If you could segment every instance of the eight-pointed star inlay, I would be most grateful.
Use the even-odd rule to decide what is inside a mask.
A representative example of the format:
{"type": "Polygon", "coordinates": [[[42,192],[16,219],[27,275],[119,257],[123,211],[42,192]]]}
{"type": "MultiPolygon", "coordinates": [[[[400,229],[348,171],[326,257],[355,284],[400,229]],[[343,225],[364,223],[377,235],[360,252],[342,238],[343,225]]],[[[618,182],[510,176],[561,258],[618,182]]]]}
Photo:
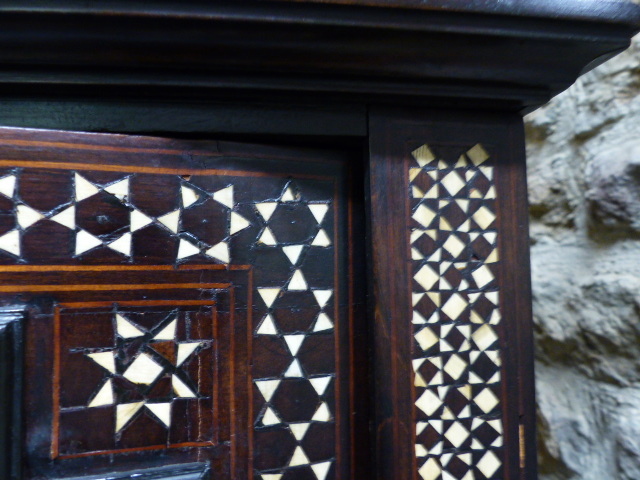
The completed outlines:
{"type": "Polygon", "coordinates": [[[208,340],[179,342],[175,339],[179,319],[175,312],[154,327],[148,330],[130,320],[122,312],[114,314],[115,329],[114,348],[87,353],[86,356],[109,373],[98,392],[89,400],[87,407],[93,408],[111,405],[116,405],[116,418],[115,433],[119,432],[132,422],[145,408],[152,413],[152,417],[167,428],[171,426],[171,409],[174,398],[198,398],[199,394],[195,385],[186,373],[181,367],[196,353],[210,344],[208,340]],[[154,393],[154,387],[161,378],[170,378],[171,388],[169,392],[154,393]]]}

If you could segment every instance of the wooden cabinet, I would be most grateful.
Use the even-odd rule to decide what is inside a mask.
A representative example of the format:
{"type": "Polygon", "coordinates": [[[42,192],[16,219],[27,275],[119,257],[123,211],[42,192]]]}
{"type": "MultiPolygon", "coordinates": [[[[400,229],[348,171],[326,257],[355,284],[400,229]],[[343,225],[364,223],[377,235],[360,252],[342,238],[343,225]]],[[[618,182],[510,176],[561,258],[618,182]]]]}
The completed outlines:
{"type": "Polygon", "coordinates": [[[0,245],[0,396],[5,414],[0,420],[0,470],[6,479],[341,480],[507,480],[536,478],[535,432],[525,162],[521,115],[571,83],[583,67],[624,48],[640,22],[638,7],[606,3],[595,13],[580,2],[537,2],[507,7],[480,2],[459,7],[449,2],[262,2],[208,4],[128,2],[107,9],[74,4],[2,6],[0,56],[5,66],[0,79],[0,245]]]}

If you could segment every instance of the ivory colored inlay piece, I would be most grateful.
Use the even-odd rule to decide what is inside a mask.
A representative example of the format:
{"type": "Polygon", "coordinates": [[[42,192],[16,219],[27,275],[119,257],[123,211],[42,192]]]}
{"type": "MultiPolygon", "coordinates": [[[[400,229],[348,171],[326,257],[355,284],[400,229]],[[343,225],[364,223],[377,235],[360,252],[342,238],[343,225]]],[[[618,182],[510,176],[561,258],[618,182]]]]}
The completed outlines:
{"type": "Polygon", "coordinates": [[[289,463],[289,467],[303,465],[307,465],[310,463],[308,458],[301,446],[297,446],[289,463]]]}
{"type": "Polygon", "coordinates": [[[79,255],[99,246],[102,245],[102,241],[96,237],[84,230],[81,229],[77,232],[76,237],[75,254],[79,255]]]}
{"type": "Polygon", "coordinates": [[[258,292],[268,308],[270,308],[278,296],[281,290],[280,288],[258,288],[258,292]]]}
{"type": "Polygon", "coordinates": [[[312,464],[311,467],[317,479],[318,480],[325,480],[329,472],[330,466],[331,468],[332,461],[328,461],[319,463],[316,464],[312,464]]]}
{"type": "Polygon", "coordinates": [[[313,331],[316,332],[328,330],[334,328],[333,322],[331,320],[325,312],[321,312],[318,317],[315,324],[313,331]]]}
{"type": "Polygon", "coordinates": [[[96,363],[111,373],[116,373],[116,369],[114,353],[112,350],[108,352],[102,352],[87,354],[87,356],[96,363]]]}
{"type": "Polygon", "coordinates": [[[281,421],[274,411],[271,407],[267,407],[264,414],[262,418],[262,424],[266,426],[276,425],[281,423],[281,421]]]}
{"type": "Polygon", "coordinates": [[[122,404],[117,405],[116,410],[116,433],[119,432],[144,405],[144,402],[136,402],[132,403],[122,404]]]}
{"type": "Polygon", "coordinates": [[[179,378],[175,375],[172,375],[172,387],[174,391],[179,397],[184,398],[196,398],[196,394],[179,378]]]}
{"type": "Polygon", "coordinates": [[[320,308],[324,308],[333,294],[333,290],[312,290],[313,293],[320,308]]]}
{"type": "Polygon", "coordinates": [[[294,273],[288,285],[287,289],[291,291],[303,291],[308,289],[307,283],[301,270],[297,269],[294,273]]]}
{"type": "Polygon", "coordinates": [[[292,423],[288,425],[295,439],[300,442],[304,437],[308,429],[311,424],[310,422],[306,422],[302,423],[292,423]]]}
{"type": "Polygon", "coordinates": [[[297,334],[295,335],[284,335],[283,337],[292,356],[296,356],[305,338],[305,334],[297,334]]]}
{"type": "Polygon", "coordinates": [[[278,332],[273,319],[271,315],[266,315],[256,332],[257,334],[268,335],[276,335],[278,332]]]}
{"type": "Polygon", "coordinates": [[[178,209],[157,218],[158,222],[164,226],[172,232],[177,234],[178,232],[180,217],[180,210],[178,209]]]}
{"type": "Polygon", "coordinates": [[[127,232],[119,238],[113,242],[107,244],[108,247],[114,250],[127,256],[131,256],[132,240],[131,233],[127,232]]]}
{"type": "Polygon", "coordinates": [[[331,245],[331,241],[326,232],[323,228],[317,234],[311,244],[313,246],[327,247],[331,245]]]}
{"type": "Polygon", "coordinates": [[[249,227],[252,224],[248,220],[239,214],[235,212],[231,212],[230,223],[230,230],[229,235],[233,235],[249,227]]]}
{"type": "Polygon", "coordinates": [[[133,383],[149,385],[154,382],[157,377],[163,372],[163,368],[158,364],[146,353],[142,353],[130,364],[123,374],[122,376],[133,383]]]}
{"type": "Polygon", "coordinates": [[[266,402],[269,402],[280,384],[281,382],[280,378],[273,380],[255,380],[256,387],[257,387],[263,396],[266,402]]]}
{"type": "Polygon", "coordinates": [[[331,413],[328,406],[326,402],[322,402],[316,411],[312,418],[312,421],[327,422],[331,420],[331,413]]]}
{"type": "Polygon", "coordinates": [[[291,245],[282,247],[282,249],[292,265],[296,265],[300,256],[304,245],[291,245]]]}
{"type": "Polygon", "coordinates": [[[134,208],[130,214],[130,231],[134,232],[143,228],[147,226],[153,222],[152,218],[151,218],[139,210],[134,208]]]}
{"type": "Polygon", "coordinates": [[[117,197],[120,201],[124,201],[128,197],[129,193],[129,179],[125,178],[104,188],[104,191],[109,193],[117,197]]]}
{"type": "Polygon", "coordinates": [[[230,262],[230,258],[229,247],[227,242],[220,242],[213,246],[204,252],[208,256],[209,256],[226,264],[230,262]]]}
{"type": "Polygon", "coordinates": [[[75,172],[74,180],[75,178],[75,197],[77,202],[81,201],[92,196],[96,194],[100,191],[94,184],[87,180],[79,174],[75,172]]]}
{"type": "Polygon", "coordinates": [[[114,396],[113,391],[112,380],[108,379],[88,405],[88,408],[93,408],[102,406],[111,405],[114,403],[114,396]]]}
{"type": "Polygon", "coordinates": [[[255,204],[256,208],[261,215],[265,221],[269,221],[278,204],[277,202],[264,202],[255,204]]]}
{"type": "Polygon", "coordinates": [[[17,222],[24,231],[34,224],[41,220],[45,218],[41,213],[26,205],[23,204],[16,207],[17,222]]]}
{"type": "Polygon", "coordinates": [[[265,245],[272,246],[276,245],[277,241],[269,227],[265,227],[265,228],[262,234],[258,240],[258,243],[261,243],[265,245]]]}
{"type": "Polygon", "coordinates": [[[230,209],[234,207],[234,189],[233,185],[229,186],[214,192],[212,196],[214,200],[220,203],[230,209]]]}
{"type": "Polygon", "coordinates": [[[74,231],[76,226],[75,219],[75,206],[73,205],[66,208],[49,219],[74,231]]]}
{"type": "Polygon", "coordinates": [[[322,223],[327,212],[329,208],[329,204],[309,204],[308,207],[319,225],[322,223]]]}
{"type": "Polygon", "coordinates": [[[284,192],[281,198],[282,203],[283,202],[294,202],[296,199],[294,194],[290,187],[287,187],[284,192]]]}
{"type": "Polygon", "coordinates": [[[13,174],[0,178],[0,194],[1,194],[11,199],[14,196],[16,183],[16,178],[13,174]]]}
{"type": "Polygon", "coordinates": [[[145,334],[139,327],[135,325],[129,320],[120,314],[116,313],[116,328],[118,335],[124,338],[133,338],[141,336],[145,334]]]}
{"type": "Polygon", "coordinates": [[[177,257],[178,260],[199,254],[200,252],[199,248],[188,241],[184,239],[180,239],[177,257]]]}
{"type": "Polygon", "coordinates": [[[312,378],[309,381],[319,396],[323,395],[331,381],[333,377],[331,376],[324,376],[320,377],[312,378]]]}
{"type": "Polygon", "coordinates": [[[12,230],[5,234],[0,237],[0,249],[8,252],[14,255],[19,257],[21,252],[20,245],[20,234],[18,230],[12,230]]]}
{"type": "Polygon", "coordinates": [[[177,319],[174,319],[166,326],[152,338],[156,340],[174,340],[176,332],[177,326],[177,319]]]}
{"type": "Polygon", "coordinates": [[[304,376],[301,367],[297,358],[294,358],[292,362],[284,374],[284,377],[291,378],[300,378],[304,376]]]}
{"type": "Polygon", "coordinates": [[[184,208],[188,208],[199,200],[200,196],[192,189],[183,185],[181,187],[181,191],[182,203],[184,208]]]}
{"type": "Polygon", "coordinates": [[[192,355],[195,351],[203,342],[189,342],[187,343],[182,343],[178,344],[178,350],[177,357],[176,366],[179,366],[186,361],[188,357],[192,355]]]}
{"type": "Polygon", "coordinates": [[[148,403],[144,406],[149,410],[167,427],[171,427],[171,402],[165,403],[148,403]]]}

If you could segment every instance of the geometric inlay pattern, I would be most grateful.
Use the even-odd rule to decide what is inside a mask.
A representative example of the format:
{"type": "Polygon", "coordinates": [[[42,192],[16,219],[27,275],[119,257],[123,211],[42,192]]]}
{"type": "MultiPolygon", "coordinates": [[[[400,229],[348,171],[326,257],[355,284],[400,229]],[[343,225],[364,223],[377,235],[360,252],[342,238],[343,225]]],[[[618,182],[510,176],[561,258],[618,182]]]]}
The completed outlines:
{"type": "Polygon", "coordinates": [[[501,321],[498,286],[496,281],[498,256],[496,220],[494,170],[489,153],[479,144],[450,158],[450,153],[443,155],[435,147],[424,144],[412,152],[409,170],[409,196],[412,208],[410,223],[410,245],[412,262],[413,348],[413,363],[415,392],[416,452],[419,478],[426,480],[468,480],[501,479],[503,451],[502,412],[500,403],[501,355],[497,328],[501,321]]]}
{"type": "Polygon", "coordinates": [[[160,445],[169,445],[178,443],[212,441],[211,429],[200,428],[184,433],[185,414],[194,409],[212,409],[213,362],[212,313],[208,306],[208,313],[201,313],[175,310],[151,312],[147,309],[111,309],[107,312],[94,311],[88,314],[81,310],[62,309],[60,315],[62,329],[82,331],[94,324],[96,329],[94,344],[90,347],[77,347],[82,340],[71,333],[64,337],[66,354],[61,376],[63,388],[60,416],[64,430],[72,430],[76,421],[89,423],[96,418],[111,418],[112,425],[97,424],[90,427],[109,433],[86,441],[86,446],[73,441],[63,443],[63,454],[82,453],[91,445],[90,450],[109,450],[125,448],[130,437],[145,433],[160,440],[160,445]],[[96,320],[104,319],[111,325],[96,324],[96,320]],[[73,327],[81,322],[86,325],[73,327]],[[153,428],[147,425],[153,421],[153,428]],[[206,372],[207,380],[201,372],[206,372]]]}
{"type": "MultiPolygon", "coordinates": [[[[279,176],[235,177],[232,171],[217,175],[206,174],[122,173],[109,170],[73,169],[53,166],[47,169],[25,167],[7,169],[0,176],[0,264],[61,265],[167,265],[200,264],[249,265],[253,272],[253,338],[252,355],[255,473],[261,479],[302,478],[329,480],[335,477],[336,414],[336,319],[334,182],[330,176],[323,180],[289,179],[279,176]],[[33,185],[47,185],[46,195],[31,192],[33,185]],[[268,453],[277,441],[279,455],[260,456],[263,451],[268,453]]],[[[60,406],[61,431],[75,431],[65,427],[89,415],[93,424],[108,428],[115,443],[108,449],[99,444],[86,447],[85,451],[107,451],[126,447],[127,442],[139,446],[156,445],[155,439],[134,432],[144,427],[168,445],[194,441],[187,433],[174,442],[172,430],[179,427],[178,417],[188,414],[190,402],[212,403],[211,394],[198,389],[197,357],[213,350],[212,336],[190,339],[171,335],[180,331],[180,318],[168,314],[154,325],[142,325],[124,308],[110,313],[115,330],[105,343],[95,348],[76,347],[62,351],[73,357],[79,371],[90,370],[96,378],[82,380],[86,396],[60,406]]],[[[60,444],[60,454],[79,452],[72,438],[60,444]]]]}
{"type": "Polygon", "coordinates": [[[253,381],[263,401],[256,418],[255,429],[267,439],[280,438],[284,444],[291,444],[291,454],[286,458],[284,467],[267,465],[258,472],[262,480],[278,480],[285,475],[289,478],[314,478],[318,480],[328,479],[334,461],[322,453],[326,448],[327,434],[332,434],[335,428],[334,413],[334,396],[335,368],[329,366],[332,362],[318,361],[318,353],[327,360],[334,359],[334,320],[333,316],[334,290],[332,277],[333,243],[325,228],[333,219],[330,200],[306,202],[292,184],[288,184],[278,197],[254,204],[262,223],[257,246],[258,252],[266,257],[278,256],[287,266],[278,283],[261,283],[257,290],[265,308],[254,332],[257,343],[267,344],[287,354],[287,361],[266,371],[264,376],[253,381]],[[320,277],[309,275],[303,265],[319,261],[323,263],[322,269],[332,274],[320,277]],[[285,222],[295,222],[296,227],[293,231],[285,222]],[[297,306],[292,312],[291,305],[297,306]]]}

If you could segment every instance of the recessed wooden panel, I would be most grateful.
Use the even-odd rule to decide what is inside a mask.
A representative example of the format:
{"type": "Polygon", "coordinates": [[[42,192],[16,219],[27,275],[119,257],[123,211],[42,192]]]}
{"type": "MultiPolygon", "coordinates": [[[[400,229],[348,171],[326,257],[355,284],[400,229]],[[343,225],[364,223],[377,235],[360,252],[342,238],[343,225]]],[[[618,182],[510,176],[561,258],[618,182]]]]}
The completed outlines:
{"type": "Polygon", "coordinates": [[[208,460],[215,478],[314,478],[322,480],[347,478],[351,469],[352,414],[358,390],[366,393],[366,383],[354,384],[351,330],[359,321],[350,309],[355,296],[348,258],[350,243],[346,155],[333,152],[111,136],[7,131],[0,133],[5,170],[0,177],[0,197],[8,204],[1,213],[8,228],[0,237],[0,293],[5,304],[27,303],[30,315],[27,325],[26,460],[27,478],[107,472],[208,460]]]}

